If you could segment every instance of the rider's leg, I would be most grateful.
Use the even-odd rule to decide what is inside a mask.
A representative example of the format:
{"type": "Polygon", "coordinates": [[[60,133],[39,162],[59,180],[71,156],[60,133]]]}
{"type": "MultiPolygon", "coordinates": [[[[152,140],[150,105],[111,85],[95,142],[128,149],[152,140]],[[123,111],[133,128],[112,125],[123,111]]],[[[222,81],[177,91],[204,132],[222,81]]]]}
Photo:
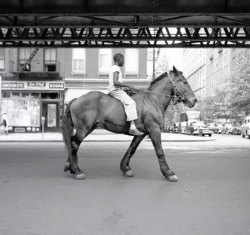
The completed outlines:
{"type": "Polygon", "coordinates": [[[133,135],[143,135],[144,133],[139,131],[136,127],[133,119],[131,122],[130,120],[130,128],[129,133],[133,135]]]}
{"type": "Polygon", "coordinates": [[[130,122],[130,128],[129,133],[133,135],[143,135],[143,133],[141,132],[136,128],[134,120],[135,120],[138,118],[137,114],[136,105],[135,101],[130,97],[127,94],[127,93],[120,89],[116,89],[110,93],[113,97],[121,101],[124,106],[126,115],[127,117],[127,121],[130,122]]]}

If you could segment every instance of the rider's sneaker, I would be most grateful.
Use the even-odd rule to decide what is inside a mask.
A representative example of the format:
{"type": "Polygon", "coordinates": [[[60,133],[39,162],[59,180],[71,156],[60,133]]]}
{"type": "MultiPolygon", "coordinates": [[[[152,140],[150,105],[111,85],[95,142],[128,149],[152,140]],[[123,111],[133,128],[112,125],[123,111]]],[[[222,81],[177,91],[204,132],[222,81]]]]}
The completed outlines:
{"type": "Polygon", "coordinates": [[[139,131],[138,129],[129,129],[129,134],[137,136],[139,135],[143,135],[144,133],[139,131]]]}

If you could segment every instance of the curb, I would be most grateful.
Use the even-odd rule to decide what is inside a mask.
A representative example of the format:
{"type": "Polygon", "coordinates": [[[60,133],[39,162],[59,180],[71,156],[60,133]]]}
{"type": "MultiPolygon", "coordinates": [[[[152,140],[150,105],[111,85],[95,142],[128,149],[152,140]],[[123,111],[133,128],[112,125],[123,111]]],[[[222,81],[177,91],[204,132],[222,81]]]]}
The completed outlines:
{"type": "MultiPolygon", "coordinates": [[[[63,142],[62,140],[0,140],[0,143],[45,143],[52,142],[56,143],[63,142]]],[[[162,140],[162,142],[204,142],[215,141],[215,139],[206,139],[202,140],[162,140]]],[[[112,142],[129,142],[129,143],[133,140],[109,140],[105,139],[107,140],[84,140],[84,142],[107,142],[105,143],[112,142]]],[[[151,140],[150,139],[146,139],[142,141],[151,142],[151,140]]]]}

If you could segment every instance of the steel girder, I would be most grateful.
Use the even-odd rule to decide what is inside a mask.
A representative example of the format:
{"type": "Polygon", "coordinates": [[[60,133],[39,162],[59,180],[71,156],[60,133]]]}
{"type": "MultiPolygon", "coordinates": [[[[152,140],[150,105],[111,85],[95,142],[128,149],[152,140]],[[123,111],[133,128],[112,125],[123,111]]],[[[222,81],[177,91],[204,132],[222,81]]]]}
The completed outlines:
{"type": "Polygon", "coordinates": [[[124,27],[114,28],[105,27],[97,28],[83,28],[66,27],[60,28],[56,27],[38,28],[31,27],[31,28],[26,27],[24,28],[17,27],[13,28],[0,28],[0,47],[84,47],[88,48],[93,47],[146,47],[144,48],[161,47],[250,47],[250,27],[226,27],[222,28],[218,27],[197,27],[193,28],[183,27],[163,27],[147,28],[149,27],[133,28],[124,27]]]}
{"type": "Polygon", "coordinates": [[[192,1],[174,0],[126,0],[122,1],[112,0],[57,0],[53,1],[49,0],[4,0],[0,2],[0,47],[250,47],[250,2],[243,0],[196,0],[192,1]]]}

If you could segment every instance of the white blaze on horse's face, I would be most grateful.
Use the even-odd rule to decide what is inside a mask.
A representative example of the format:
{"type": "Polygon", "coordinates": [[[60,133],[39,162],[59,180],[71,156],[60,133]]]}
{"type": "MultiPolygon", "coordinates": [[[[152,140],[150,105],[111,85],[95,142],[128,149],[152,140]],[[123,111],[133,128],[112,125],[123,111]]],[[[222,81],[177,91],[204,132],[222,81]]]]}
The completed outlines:
{"type": "Polygon", "coordinates": [[[177,91],[181,94],[177,94],[180,95],[184,98],[183,103],[189,107],[190,108],[194,107],[194,106],[197,101],[197,100],[194,93],[183,74],[180,70],[179,72],[174,66],[173,70],[174,76],[174,82],[176,85],[177,91]]]}

